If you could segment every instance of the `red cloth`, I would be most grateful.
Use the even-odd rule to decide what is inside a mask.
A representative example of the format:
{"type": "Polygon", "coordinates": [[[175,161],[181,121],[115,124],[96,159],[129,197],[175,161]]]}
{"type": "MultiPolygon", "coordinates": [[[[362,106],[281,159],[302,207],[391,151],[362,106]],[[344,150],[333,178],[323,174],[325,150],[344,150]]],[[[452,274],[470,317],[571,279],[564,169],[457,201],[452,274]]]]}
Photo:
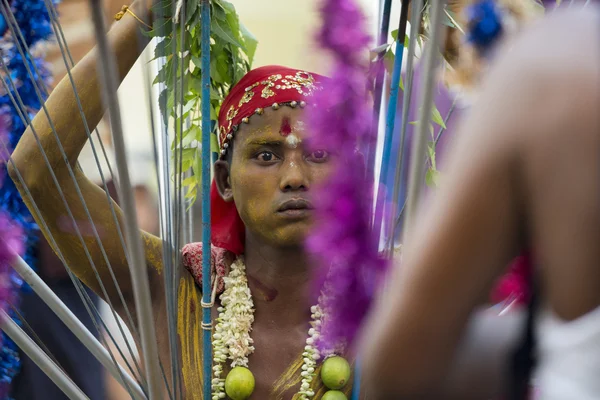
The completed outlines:
{"type": "MultiPolygon", "coordinates": [[[[182,250],[182,258],[183,264],[192,275],[197,283],[198,287],[202,288],[202,260],[203,254],[202,243],[191,243],[184,246],[182,250]]],[[[224,289],[224,282],[222,278],[227,274],[229,267],[227,257],[228,259],[228,252],[224,249],[211,246],[211,282],[215,283],[213,279],[217,279],[217,294],[220,294],[224,289]]]]}
{"type": "MultiPolygon", "coordinates": [[[[266,66],[252,70],[248,73],[233,87],[228,95],[224,100],[221,107],[218,120],[219,128],[219,147],[225,151],[236,132],[238,125],[244,122],[248,122],[251,117],[262,114],[262,108],[273,107],[275,103],[301,107],[314,92],[320,88],[319,83],[325,78],[316,74],[280,66],[266,66]]],[[[234,202],[225,202],[219,194],[214,181],[211,188],[211,240],[213,245],[227,250],[237,255],[244,253],[245,227],[238,213],[234,202]]]]}

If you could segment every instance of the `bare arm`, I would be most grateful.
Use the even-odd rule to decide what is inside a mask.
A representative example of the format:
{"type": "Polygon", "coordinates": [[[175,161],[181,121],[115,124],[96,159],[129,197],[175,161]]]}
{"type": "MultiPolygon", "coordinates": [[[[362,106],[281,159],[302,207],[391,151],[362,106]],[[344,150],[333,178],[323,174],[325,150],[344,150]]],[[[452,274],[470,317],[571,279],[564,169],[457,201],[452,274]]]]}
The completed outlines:
{"type": "MultiPolygon", "coordinates": [[[[571,132],[589,136],[592,118],[598,118],[585,94],[597,90],[597,69],[581,67],[583,59],[593,58],[592,44],[582,48],[579,43],[582,37],[597,38],[596,19],[582,24],[582,18],[572,15],[565,20],[557,13],[529,33],[504,56],[491,72],[480,99],[463,127],[453,158],[453,163],[427,216],[409,239],[402,268],[394,271],[389,291],[383,296],[369,326],[364,349],[366,379],[375,399],[410,399],[439,398],[434,391],[447,384],[448,374],[472,343],[463,348],[459,347],[478,301],[490,288],[509,261],[531,237],[531,196],[536,182],[527,181],[525,172],[530,155],[557,154],[556,147],[565,142],[565,127],[571,127],[571,132]]],[[[497,354],[511,350],[512,340],[483,336],[478,339],[497,354]]],[[[458,377],[455,369],[450,377],[459,380],[466,391],[474,383],[478,364],[463,370],[463,377],[458,377]]],[[[502,371],[501,367],[491,378],[491,387],[502,387],[502,371]]],[[[494,361],[483,352],[478,355],[480,362],[494,361]]],[[[553,162],[549,156],[545,162],[553,162]]]]}
{"type": "MultiPolygon", "coordinates": [[[[12,156],[16,166],[42,215],[37,216],[13,167],[9,171],[38,224],[41,218],[47,223],[49,231],[43,231],[46,238],[53,238],[71,270],[87,285],[102,296],[100,286],[70,217],[50,173],[34,134],[36,134],[59,183],[94,263],[113,303],[119,305],[116,288],[110,275],[106,259],[110,263],[120,287],[127,299],[131,294],[131,285],[128,267],[116,225],[104,191],[86,178],[80,169],[76,167],[76,161],[88,138],[69,76],[65,76],[51,94],[45,104],[50,117],[41,109],[24,134],[12,156]],[[106,257],[102,254],[100,245],[95,238],[89,220],[55,138],[49,119],[55,127],[88,209],[105,251],[106,257]]],[[[89,128],[93,129],[100,121],[105,111],[101,96],[101,86],[97,71],[99,60],[95,48],[83,58],[71,72],[78,92],[89,128]]],[[[138,33],[140,23],[127,14],[122,20],[114,25],[108,34],[109,44],[115,53],[118,64],[119,80],[123,79],[139,56],[138,33]]],[[[161,245],[159,239],[146,233],[142,233],[145,245],[148,264],[158,270],[161,260],[161,245]]],[[[139,15],[143,15],[143,3],[133,3],[132,8],[139,15]]],[[[122,228],[122,211],[113,203],[122,228]]]]}

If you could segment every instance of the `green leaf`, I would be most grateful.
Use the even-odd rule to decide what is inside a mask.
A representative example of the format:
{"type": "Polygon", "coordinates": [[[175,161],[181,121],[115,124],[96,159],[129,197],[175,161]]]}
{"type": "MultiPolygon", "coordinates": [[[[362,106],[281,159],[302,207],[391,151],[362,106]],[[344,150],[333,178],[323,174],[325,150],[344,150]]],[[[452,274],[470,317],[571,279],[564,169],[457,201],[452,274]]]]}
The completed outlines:
{"type": "Polygon", "coordinates": [[[220,1],[214,1],[219,4],[220,4],[223,9],[224,9],[226,13],[236,13],[235,8],[233,4],[227,1],[223,0],[218,0],[220,1]]]}
{"type": "Polygon", "coordinates": [[[159,93],[158,102],[161,112],[162,118],[163,116],[163,124],[167,124],[170,111],[171,110],[166,107],[167,101],[168,90],[165,88],[159,93]]]}
{"type": "Polygon", "coordinates": [[[182,160],[182,172],[185,172],[189,170],[192,165],[193,160],[182,160]]]}
{"type": "MultiPolygon", "coordinates": [[[[403,44],[404,48],[408,48],[409,44],[409,37],[406,33],[404,37],[404,42],[403,44]]],[[[397,41],[398,39],[398,29],[395,30],[390,33],[394,41],[397,41]]]]}
{"type": "Polygon", "coordinates": [[[199,14],[199,10],[200,8],[199,4],[199,0],[187,0],[186,5],[186,25],[188,25],[193,21],[199,20],[199,18],[195,15],[199,14]]]}
{"type": "Polygon", "coordinates": [[[436,152],[435,143],[436,142],[432,141],[428,143],[428,151],[429,163],[432,169],[436,170],[437,169],[436,164],[436,152]]]}
{"type": "Polygon", "coordinates": [[[168,62],[162,66],[157,75],[153,81],[153,84],[161,83],[167,81],[171,75],[171,64],[172,63],[168,62]]]}
{"type": "Polygon", "coordinates": [[[395,57],[394,54],[390,48],[385,54],[384,57],[384,65],[388,73],[392,73],[394,62],[395,57]]]}
{"type": "Polygon", "coordinates": [[[154,52],[154,58],[157,59],[166,56],[168,53],[172,48],[172,43],[171,39],[167,38],[163,38],[163,39],[157,42],[154,52]]]}
{"type": "Polygon", "coordinates": [[[446,129],[446,126],[444,120],[441,115],[439,111],[435,105],[433,105],[432,108],[431,118],[433,122],[445,129],[446,129]]]}
{"type": "Polygon", "coordinates": [[[192,165],[193,174],[198,177],[201,177],[202,171],[202,163],[201,150],[199,149],[195,149],[196,153],[194,157],[194,161],[192,165]]]}
{"type": "Polygon", "coordinates": [[[210,138],[211,152],[218,153],[219,153],[219,147],[217,134],[212,133],[210,136],[210,138]]]}
{"type": "Polygon", "coordinates": [[[191,188],[192,189],[188,188],[188,192],[184,195],[185,199],[189,199],[191,204],[189,205],[191,205],[195,202],[197,194],[197,185],[198,183],[196,181],[196,185],[195,185],[191,188]]]}
{"type": "Polygon", "coordinates": [[[182,185],[185,186],[187,186],[196,185],[198,180],[196,176],[194,175],[193,175],[186,178],[182,181],[182,185]]]}
{"type": "Polygon", "coordinates": [[[438,186],[439,178],[439,171],[435,170],[436,169],[429,168],[426,174],[425,180],[427,185],[427,186],[432,187],[434,188],[438,186]]]}
{"type": "Polygon", "coordinates": [[[211,25],[211,29],[214,34],[219,38],[227,42],[228,43],[241,48],[242,44],[236,40],[235,36],[231,32],[228,28],[224,28],[219,20],[214,19],[211,25]]]}
{"type": "Polygon", "coordinates": [[[224,8],[220,3],[221,2],[213,2],[213,6],[211,9],[211,14],[213,19],[218,19],[222,21],[226,21],[227,15],[227,14],[224,8]]]}
{"type": "Polygon", "coordinates": [[[242,24],[240,24],[240,28],[245,46],[246,53],[249,61],[249,64],[252,65],[257,47],[258,45],[258,41],[254,35],[242,24]]]}
{"type": "Polygon", "coordinates": [[[404,85],[402,76],[400,76],[400,81],[399,86],[402,91],[404,91],[404,85]]]}
{"type": "Polygon", "coordinates": [[[141,31],[145,36],[150,37],[166,37],[171,34],[173,30],[172,26],[172,22],[171,18],[166,19],[162,18],[158,18],[154,20],[152,29],[147,31],[145,29],[141,31]]]}

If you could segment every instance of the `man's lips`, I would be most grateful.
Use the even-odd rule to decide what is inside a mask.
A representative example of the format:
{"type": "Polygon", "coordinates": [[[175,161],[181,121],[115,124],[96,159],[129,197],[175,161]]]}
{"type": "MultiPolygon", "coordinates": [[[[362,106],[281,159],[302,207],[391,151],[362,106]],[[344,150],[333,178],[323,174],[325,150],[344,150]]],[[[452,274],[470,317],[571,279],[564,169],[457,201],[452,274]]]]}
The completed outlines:
{"type": "Polygon", "coordinates": [[[302,218],[308,216],[314,208],[308,200],[304,199],[291,199],[281,204],[278,210],[278,214],[293,218],[302,218]]]}

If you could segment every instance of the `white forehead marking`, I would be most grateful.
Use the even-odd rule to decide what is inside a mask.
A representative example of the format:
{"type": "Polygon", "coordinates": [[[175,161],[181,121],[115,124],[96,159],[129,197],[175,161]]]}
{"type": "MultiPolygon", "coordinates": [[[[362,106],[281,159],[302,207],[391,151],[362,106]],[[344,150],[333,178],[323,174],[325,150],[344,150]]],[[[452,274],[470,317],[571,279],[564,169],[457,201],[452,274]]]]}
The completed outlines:
{"type": "Polygon", "coordinates": [[[295,134],[292,133],[287,136],[285,141],[288,146],[293,149],[297,148],[298,144],[302,142],[295,134]]]}
{"type": "Polygon", "coordinates": [[[298,120],[297,120],[294,125],[293,130],[299,132],[304,132],[306,128],[304,121],[298,120]]]}

